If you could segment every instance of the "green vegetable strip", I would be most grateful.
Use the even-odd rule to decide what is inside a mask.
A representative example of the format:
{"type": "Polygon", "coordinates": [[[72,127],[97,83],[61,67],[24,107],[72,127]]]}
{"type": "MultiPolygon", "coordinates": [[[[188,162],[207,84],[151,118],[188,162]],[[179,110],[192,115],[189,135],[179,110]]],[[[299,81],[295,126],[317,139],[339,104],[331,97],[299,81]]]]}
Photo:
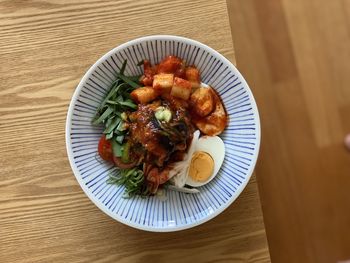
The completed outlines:
{"type": "Polygon", "coordinates": [[[136,168],[133,168],[129,170],[125,170],[126,172],[124,176],[125,178],[129,178],[130,176],[131,175],[135,172],[136,168]]]}
{"type": "MultiPolygon", "coordinates": [[[[125,132],[124,131],[120,131],[118,130],[118,126],[115,130],[114,128],[114,133],[116,136],[120,136],[125,134],[125,132]]],[[[117,125],[119,126],[121,124],[117,125]]]]}
{"type": "Polygon", "coordinates": [[[129,141],[127,141],[124,145],[122,153],[122,162],[127,163],[129,162],[130,158],[129,159],[130,146],[131,146],[129,141]]]}
{"type": "Polygon", "coordinates": [[[137,88],[141,86],[135,82],[131,80],[127,77],[119,73],[116,73],[117,77],[124,81],[124,82],[128,84],[134,88],[137,88]]]}
{"type": "Polygon", "coordinates": [[[124,123],[122,120],[118,125],[116,129],[118,131],[124,131],[125,130],[124,123]]]}
{"type": "Polygon", "coordinates": [[[106,103],[106,104],[119,105],[119,103],[115,101],[111,100],[107,100],[106,103]]]}
{"type": "Polygon", "coordinates": [[[124,100],[123,96],[121,95],[120,95],[114,100],[117,102],[123,102],[124,100]]]}
{"type": "Polygon", "coordinates": [[[147,188],[144,183],[144,178],[142,170],[141,170],[137,168],[134,168],[130,169],[125,169],[120,171],[122,172],[115,171],[114,174],[110,174],[110,177],[106,183],[120,185],[124,185],[125,187],[125,198],[129,198],[133,196],[138,195],[145,196],[149,194],[147,188]]]}
{"type": "Polygon", "coordinates": [[[137,105],[130,100],[128,98],[128,100],[120,102],[119,104],[123,106],[125,106],[133,109],[137,109],[137,105]]]}
{"type": "Polygon", "coordinates": [[[113,155],[117,157],[121,157],[122,155],[122,145],[121,145],[117,142],[114,140],[112,140],[112,147],[113,155]]]}
{"type": "Polygon", "coordinates": [[[117,117],[110,123],[111,124],[107,126],[106,124],[106,128],[107,127],[103,133],[106,133],[104,134],[112,132],[117,126],[120,122],[122,120],[118,117],[117,117]]]}
{"type": "Polygon", "coordinates": [[[132,81],[136,82],[137,84],[139,81],[141,76],[139,75],[137,76],[128,76],[128,78],[132,81]]]}
{"type": "Polygon", "coordinates": [[[112,87],[110,91],[104,99],[99,107],[99,109],[102,109],[105,105],[107,100],[112,97],[112,96],[118,92],[118,90],[124,83],[118,85],[118,80],[112,87]]]}
{"type": "Polygon", "coordinates": [[[110,107],[108,107],[104,112],[97,120],[93,121],[93,124],[96,125],[102,123],[113,111],[114,110],[110,107]]]}
{"type": "MultiPolygon", "coordinates": [[[[127,64],[126,59],[120,68],[120,72],[116,74],[117,79],[111,84],[110,89],[98,108],[92,122],[95,125],[103,123],[105,128],[104,133],[107,139],[111,140],[113,155],[117,157],[121,158],[122,162],[127,163],[131,161],[130,158],[131,143],[127,141],[127,142],[123,144],[128,133],[127,128],[124,124],[129,118],[125,112],[126,111],[132,111],[138,107],[131,99],[130,94],[135,88],[142,86],[139,83],[140,76],[124,76],[127,64]]],[[[136,167],[122,170],[117,169],[112,172],[107,182],[111,184],[123,185],[125,188],[125,197],[128,198],[137,195],[145,196],[150,194],[144,181],[144,175],[142,170],[136,167]]]]}
{"type": "Polygon", "coordinates": [[[120,135],[116,137],[116,141],[120,144],[122,144],[122,143],[124,139],[124,135],[120,135]]]}
{"type": "Polygon", "coordinates": [[[113,120],[113,117],[109,118],[108,118],[105,124],[105,127],[109,127],[113,120]]]}
{"type": "Polygon", "coordinates": [[[106,135],[106,139],[108,140],[112,139],[113,135],[113,132],[110,132],[110,133],[106,135]]]}
{"type": "Polygon", "coordinates": [[[118,90],[124,83],[118,85],[118,80],[112,84],[112,88],[111,89],[100,105],[96,111],[95,115],[93,119],[92,123],[95,124],[95,122],[99,115],[101,110],[102,110],[106,103],[109,98],[111,98],[118,90]]]}
{"type": "MultiPolygon", "coordinates": [[[[127,101],[121,101],[119,98],[119,101],[117,101],[107,100],[107,102],[106,103],[111,105],[115,105],[127,107],[134,109],[137,109],[137,105],[132,101],[129,99],[125,100],[127,101]]],[[[118,100],[118,98],[116,99],[118,100]]]]}

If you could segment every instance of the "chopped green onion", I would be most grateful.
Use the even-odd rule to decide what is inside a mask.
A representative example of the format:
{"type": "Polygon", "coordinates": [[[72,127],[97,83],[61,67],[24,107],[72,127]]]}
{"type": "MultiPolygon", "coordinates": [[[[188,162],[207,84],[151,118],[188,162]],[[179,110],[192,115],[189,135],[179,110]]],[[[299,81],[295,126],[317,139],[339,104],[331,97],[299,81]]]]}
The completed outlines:
{"type": "Polygon", "coordinates": [[[107,100],[113,96],[113,95],[117,93],[120,88],[121,87],[125,84],[124,83],[120,84],[119,83],[117,80],[113,85],[110,91],[104,99],[100,105],[98,109],[98,110],[102,109],[105,105],[107,100]]]}
{"type": "Polygon", "coordinates": [[[133,81],[128,78],[128,77],[118,73],[116,73],[117,77],[118,77],[126,83],[130,85],[131,87],[136,88],[140,87],[140,85],[133,81]]]}
{"type": "Polygon", "coordinates": [[[124,100],[123,96],[121,95],[120,95],[114,100],[117,102],[123,102],[124,100]]]}
{"type": "Polygon", "coordinates": [[[119,131],[124,131],[125,129],[124,123],[122,120],[118,125],[116,129],[119,131]]]}
{"type": "Polygon", "coordinates": [[[171,120],[172,117],[172,114],[170,110],[162,106],[161,106],[157,108],[155,113],[155,117],[158,119],[156,120],[168,122],[171,120]]]}
{"type": "Polygon", "coordinates": [[[106,128],[104,132],[102,133],[111,133],[117,126],[120,122],[122,120],[118,117],[115,117],[112,121],[108,126],[106,124],[106,128]]]}
{"type": "Polygon", "coordinates": [[[137,109],[137,106],[132,100],[128,99],[127,100],[119,103],[120,105],[128,107],[133,109],[137,109]]]}
{"type": "Polygon", "coordinates": [[[111,122],[112,124],[113,118],[112,116],[110,119],[109,117],[105,123],[105,127],[106,127],[110,126],[111,122]]]}
{"type": "Polygon", "coordinates": [[[136,195],[146,196],[149,195],[149,192],[145,183],[144,185],[144,176],[143,171],[137,168],[133,168],[131,169],[124,169],[119,172],[120,171],[113,171],[109,176],[107,183],[112,184],[121,185],[125,186],[125,193],[124,198],[128,198],[132,197],[136,195]]]}
{"type": "Polygon", "coordinates": [[[124,139],[124,135],[119,135],[116,137],[116,141],[120,144],[122,144],[122,143],[124,139]]]}
{"type": "MultiPolygon", "coordinates": [[[[111,83],[110,88],[106,95],[97,109],[92,121],[93,125],[103,124],[105,129],[104,133],[107,139],[111,141],[112,145],[113,156],[120,157],[122,162],[126,163],[130,162],[131,142],[124,138],[128,135],[128,123],[131,119],[127,112],[137,110],[137,106],[131,99],[130,93],[136,88],[140,87],[140,76],[124,76],[127,64],[127,60],[125,60],[119,69],[119,72],[116,72],[116,80],[111,83]]],[[[150,194],[146,184],[144,182],[144,178],[143,171],[136,167],[132,169],[113,170],[107,182],[110,183],[125,186],[125,197],[130,197],[136,195],[146,196],[150,194]]]]}
{"type": "Polygon", "coordinates": [[[109,132],[111,133],[106,134],[106,139],[108,140],[112,139],[113,135],[113,132],[109,132]]]}
{"type": "Polygon", "coordinates": [[[130,158],[129,157],[131,143],[128,140],[123,146],[122,157],[121,155],[122,162],[127,163],[128,163],[130,158]]]}
{"type": "Polygon", "coordinates": [[[107,100],[106,103],[108,104],[115,105],[119,105],[119,103],[115,101],[111,100],[107,100]]]}
{"type": "Polygon", "coordinates": [[[125,131],[119,131],[118,128],[118,127],[114,129],[114,134],[117,136],[124,135],[125,133],[125,131]]]}
{"type": "Polygon", "coordinates": [[[114,110],[110,107],[108,107],[100,117],[96,120],[94,120],[92,124],[96,125],[102,123],[113,111],[114,110]]]}
{"type": "Polygon", "coordinates": [[[129,79],[137,83],[139,82],[141,75],[137,75],[139,76],[128,76],[129,79]]]}
{"type": "Polygon", "coordinates": [[[122,148],[123,146],[116,141],[114,140],[112,140],[112,147],[113,155],[117,157],[121,157],[122,155],[122,148]]]}

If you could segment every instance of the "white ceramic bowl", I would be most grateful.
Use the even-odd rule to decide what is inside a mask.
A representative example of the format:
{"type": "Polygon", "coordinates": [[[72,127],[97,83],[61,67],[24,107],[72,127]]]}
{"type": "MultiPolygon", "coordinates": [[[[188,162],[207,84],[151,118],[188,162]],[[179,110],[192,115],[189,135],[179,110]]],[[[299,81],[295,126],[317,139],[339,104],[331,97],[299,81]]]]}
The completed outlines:
{"type": "Polygon", "coordinates": [[[187,229],[203,223],[218,215],[236,199],[245,187],[251,176],[257,159],[260,142],[260,125],[257,107],[252,94],[245,80],[235,67],[223,56],[211,48],[197,41],[177,36],[155,35],[132,40],[113,49],[104,55],[89,69],[80,82],[73,95],[68,112],[66,126],[66,144],[69,160],[74,174],[85,193],[102,211],[120,222],[136,228],[149,231],[164,232],[187,229]],[[166,200],[161,200],[154,196],[147,198],[138,197],[129,199],[123,198],[124,188],[106,183],[109,171],[115,168],[110,163],[104,162],[97,155],[97,144],[102,132],[102,127],[91,126],[91,119],[111,83],[115,79],[114,74],[120,67],[124,59],[128,60],[125,75],[142,75],[141,67],[135,66],[139,61],[146,58],[150,60],[152,64],[157,63],[167,55],[175,55],[186,60],[188,64],[195,64],[200,69],[202,81],[216,89],[223,101],[229,116],[229,125],[221,136],[225,144],[226,153],[224,162],[219,173],[210,183],[199,188],[200,194],[188,194],[171,191],[165,191],[166,200]]]}

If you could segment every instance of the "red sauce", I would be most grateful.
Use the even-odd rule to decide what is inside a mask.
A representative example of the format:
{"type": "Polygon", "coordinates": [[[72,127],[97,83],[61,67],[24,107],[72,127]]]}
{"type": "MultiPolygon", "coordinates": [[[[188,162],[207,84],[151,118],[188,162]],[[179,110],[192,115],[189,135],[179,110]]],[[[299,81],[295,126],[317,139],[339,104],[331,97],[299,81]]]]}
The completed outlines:
{"type": "Polygon", "coordinates": [[[194,110],[190,108],[190,112],[193,123],[205,134],[210,136],[214,136],[221,133],[225,128],[227,125],[228,119],[226,111],[220,98],[216,91],[211,88],[212,96],[214,104],[214,108],[213,112],[208,115],[203,117],[198,115],[195,110],[194,110]]]}
{"type": "Polygon", "coordinates": [[[130,137],[134,144],[140,144],[145,148],[147,156],[145,158],[145,163],[154,164],[159,167],[163,167],[173,161],[180,159],[181,152],[183,153],[187,151],[188,145],[192,138],[194,129],[190,117],[185,108],[187,105],[179,100],[170,99],[168,100],[159,100],[149,104],[138,104],[138,110],[130,114],[129,118],[132,122],[130,124],[130,137]],[[156,119],[154,114],[157,108],[161,105],[170,109],[172,113],[172,120],[168,123],[161,123],[156,119]],[[173,153],[177,156],[172,157],[173,153]]]}

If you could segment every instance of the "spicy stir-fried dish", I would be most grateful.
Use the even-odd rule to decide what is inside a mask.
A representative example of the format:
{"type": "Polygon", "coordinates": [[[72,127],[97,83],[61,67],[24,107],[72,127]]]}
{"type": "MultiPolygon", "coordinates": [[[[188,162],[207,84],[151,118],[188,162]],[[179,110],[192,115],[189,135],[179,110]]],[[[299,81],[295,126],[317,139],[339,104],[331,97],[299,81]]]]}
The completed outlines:
{"type": "Polygon", "coordinates": [[[144,75],[140,76],[125,76],[124,72],[126,65],[125,61],[107,95],[99,107],[93,121],[95,125],[104,124],[105,129],[98,145],[98,151],[101,158],[112,163],[119,168],[118,172],[110,175],[108,182],[125,186],[126,196],[155,194],[161,187],[165,186],[171,189],[192,193],[198,192],[194,187],[203,185],[211,180],[219,170],[224,156],[224,144],[218,136],[225,129],[228,120],[224,106],[219,96],[214,89],[201,83],[199,70],[194,66],[187,66],[185,61],[175,56],[167,56],[158,65],[153,65],[147,60],[142,61],[144,75]]]}

